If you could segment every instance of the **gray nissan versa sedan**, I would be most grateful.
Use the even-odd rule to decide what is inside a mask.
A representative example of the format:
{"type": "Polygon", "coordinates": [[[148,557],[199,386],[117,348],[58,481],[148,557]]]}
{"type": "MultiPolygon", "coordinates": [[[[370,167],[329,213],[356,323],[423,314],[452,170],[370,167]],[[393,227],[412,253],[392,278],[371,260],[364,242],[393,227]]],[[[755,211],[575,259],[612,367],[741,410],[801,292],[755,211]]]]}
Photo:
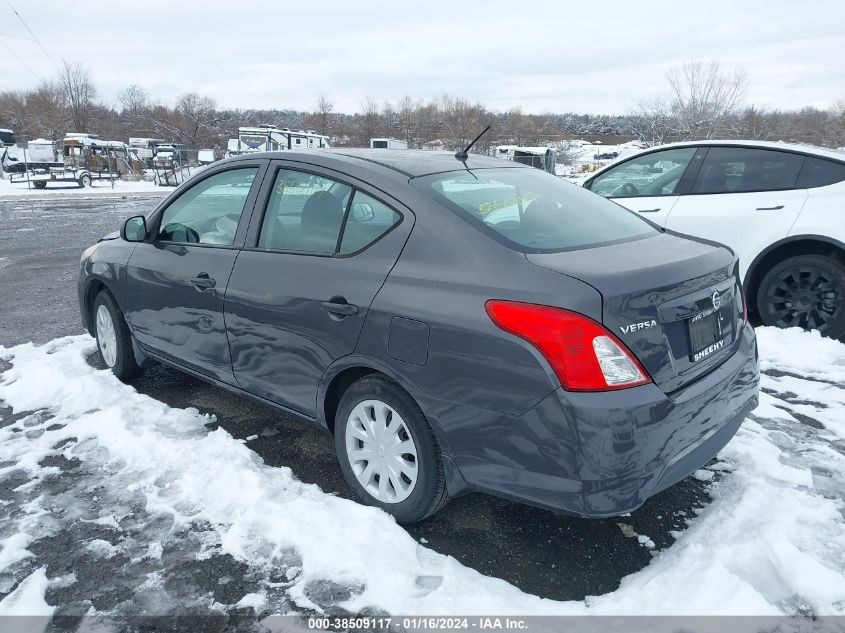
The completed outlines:
{"type": "Polygon", "coordinates": [[[759,373],[755,337],[746,319],[735,254],[722,245],[665,231],[610,201],[530,167],[481,156],[435,152],[341,149],[252,154],[216,163],[178,188],[147,217],[134,217],[82,254],[79,297],[85,327],[96,337],[103,360],[120,379],[128,379],[155,360],[297,416],[333,433],[343,474],[359,499],[392,513],[401,522],[419,521],[465,491],[478,490],[578,516],[601,517],[626,513],[708,462],[730,439],[757,402],[759,373]]]}

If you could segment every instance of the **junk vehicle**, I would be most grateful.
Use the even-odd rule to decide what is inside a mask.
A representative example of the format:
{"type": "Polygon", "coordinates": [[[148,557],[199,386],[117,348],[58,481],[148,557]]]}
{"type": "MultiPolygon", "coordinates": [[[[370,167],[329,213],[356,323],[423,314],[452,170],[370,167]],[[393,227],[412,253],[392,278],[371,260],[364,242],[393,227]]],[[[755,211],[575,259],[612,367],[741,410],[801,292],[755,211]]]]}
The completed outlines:
{"type": "Polygon", "coordinates": [[[129,145],[148,169],[152,167],[152,161],[155,155],[155,149],[160,145],[165,144],[164,139],[141,137],[129,137],[129,145]]]}
{"type": "Polygon", "coordinates": [[[555,174],[556,153],[554,149],[546,147],[528,147],[512,145],[500,145],[495,147],[494,152],[495,157],[516,162],[537,168],[551,174],[555,174]]]}
{"type": "Polygon", "coordinates": [[[139,172],[141,168],[139,157],[122,142],[99,139],[97,135],[85,133],[68,133],[63,140],[61,158],[55,162],[25,163],[21,165],[20,159],[14,168],[10,167],[10,181],[15,182],[28,182],[38,189],[45,189],[48,182],[76,182],[81,187],[91,186],[94,180],[113,181],[126,174],[139,172]]]}
{"type": "Polygon", "coordinates": [[[10,129],[0,129],[0,146],[5,146],[7,147],[16,145],[16,137],[14,131],[10,129]]]}

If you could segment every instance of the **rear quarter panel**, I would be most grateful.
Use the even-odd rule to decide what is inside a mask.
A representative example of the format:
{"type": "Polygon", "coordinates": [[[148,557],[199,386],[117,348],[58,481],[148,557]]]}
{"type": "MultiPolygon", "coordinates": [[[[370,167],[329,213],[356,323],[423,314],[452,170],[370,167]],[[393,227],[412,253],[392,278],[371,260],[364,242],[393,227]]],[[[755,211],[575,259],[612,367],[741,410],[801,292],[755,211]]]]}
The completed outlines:
{"type": "Polygon", "coordinates": [[[405,388],[420,399],[432,399],[515,414],[526,412],[560,385],[550,367],[532,345],[495,327],[485,311],[485,302],[490,299],[502,299],[565,307],[601,319],[601,298],[597,291],[580,281],[530,264],[524,255],[499,244],[447,210],[437,206],[425,199],[413,206],[417,219],[414,229],[396,265],[372,304],[355,354],[379,359],[401,375],[405,388]],[[428,325],[428,348],[424,364],[411,363],[393,357],[388,340],[393,317],[404,317],[428,325]]]}
{"type": "Polygon", "coordinates": [[[826,237],[845,244],[845,181],[828,186],[809,189],[809,196],[799,216],[789,232],[789,236],[800,235],[817,235],[826,237]]]}

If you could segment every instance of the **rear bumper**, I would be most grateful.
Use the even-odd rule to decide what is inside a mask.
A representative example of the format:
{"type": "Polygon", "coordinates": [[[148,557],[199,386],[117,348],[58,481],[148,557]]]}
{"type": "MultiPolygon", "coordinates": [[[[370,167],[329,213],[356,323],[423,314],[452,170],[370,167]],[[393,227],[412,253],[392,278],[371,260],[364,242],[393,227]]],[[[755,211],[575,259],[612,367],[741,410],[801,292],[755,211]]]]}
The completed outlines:
{"type": "Polygon", "coordinates": [[[736,433],[744,418],[757,406],[759,382],[758,356],[753,328],[746,326],[735,354],[703,378],[668,396],[653,384],[605,393],[575,393],[557,389],[524,415],[512,416],[477,408],[430,402],[425,407],[439,431],[447,452],[467,487],[542,507],[586,517],[614,516],[637,509],[647,498],[679,481],[707,463],[736,433]]]}

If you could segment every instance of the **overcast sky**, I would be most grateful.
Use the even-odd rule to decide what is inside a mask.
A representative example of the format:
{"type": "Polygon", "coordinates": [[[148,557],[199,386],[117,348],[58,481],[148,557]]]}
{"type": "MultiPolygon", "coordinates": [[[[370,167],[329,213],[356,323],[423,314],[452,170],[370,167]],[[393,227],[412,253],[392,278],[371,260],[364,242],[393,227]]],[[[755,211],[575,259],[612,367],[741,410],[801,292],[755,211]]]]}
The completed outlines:
{"type": "Polygon", "coordinates": [[[189,90],[213,96],[224,107],[313,109],[321,92],[342,112],[359,111],[364,98],[396,101],[404,95],[427,99],[446,93],[471,98],[499,111],[519,106],[526,112],[625,113],[636,99],[664,92],[666,71],[690,59],[717,60],[726,68],[743,67],[749,78],[748,103],[767,108],[824,107],[845,98],[845,0],[739,0],[675,1],[619,0],[587,1],[489,0],[474,2],[427,0],[416,2],[354,0],[282,2],[239,0],[109,2],[85,0],[0,0],[0,90],[31,88],[42,79],[55,77],[56,69],[15,16],[8,3],[15,7],[58,65],[64,60],[87,65],[104,101],[114,102],[121,89],[132,82],[141,86],[156,100],[168,103],[189,90]]]}

